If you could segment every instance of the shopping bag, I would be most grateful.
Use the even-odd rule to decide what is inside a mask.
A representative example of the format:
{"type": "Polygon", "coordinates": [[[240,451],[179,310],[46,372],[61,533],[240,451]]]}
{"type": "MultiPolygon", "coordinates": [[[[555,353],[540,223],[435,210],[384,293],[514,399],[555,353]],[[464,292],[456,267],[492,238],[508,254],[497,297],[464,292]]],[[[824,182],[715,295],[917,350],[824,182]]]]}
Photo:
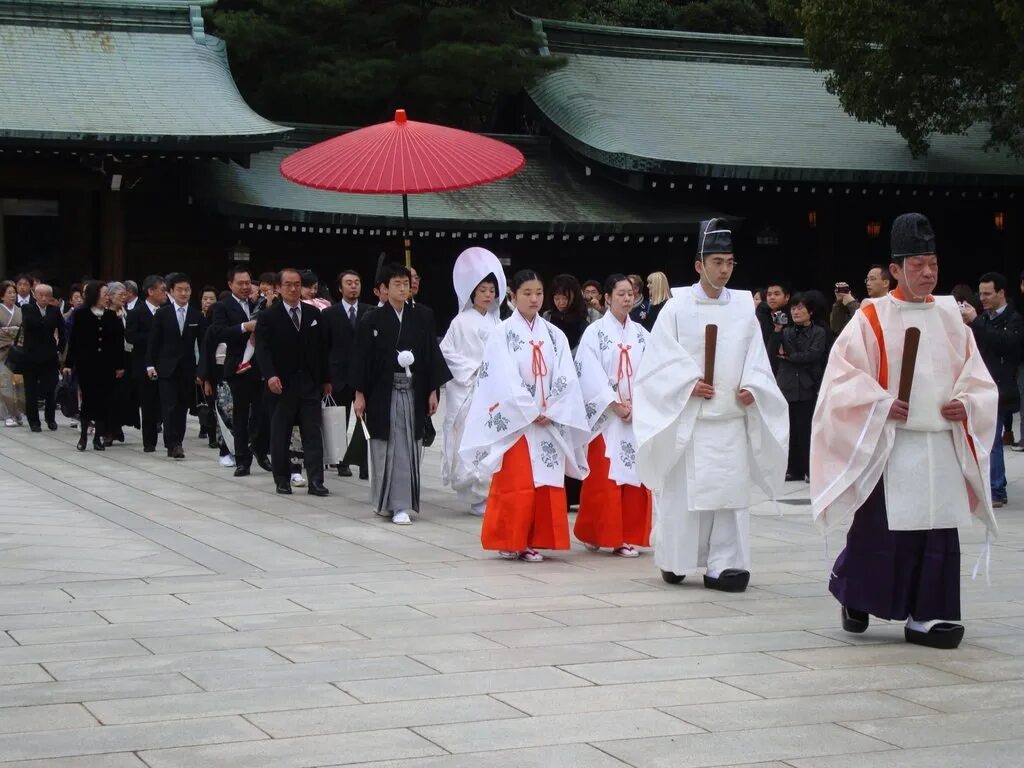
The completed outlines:
{"type": "Polygon", "coordinates": [[[336,465],[342,463],[348,446],[347,436],[345,407],[338,405],[330,394],[322,402],[322,433],[324,460],[325,465],[336,465]]]}

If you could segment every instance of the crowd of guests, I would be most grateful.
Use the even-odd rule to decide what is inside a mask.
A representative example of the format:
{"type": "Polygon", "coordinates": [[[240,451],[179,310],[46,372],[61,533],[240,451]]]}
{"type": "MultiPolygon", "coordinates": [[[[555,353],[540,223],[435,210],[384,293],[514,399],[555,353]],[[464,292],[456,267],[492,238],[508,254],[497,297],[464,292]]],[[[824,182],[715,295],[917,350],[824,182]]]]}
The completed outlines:
{"type": "MultiPolygon", "coordinates": [[[[300,434],[271,448],[272,399],[281,399],[261,373],[257,350],[256,318],[284,295],[281,273],[252,274],[246,267],[235,267],[228,273],[226,291],[203,285],[195,303],[192,282],[184,273],[146,277],[140,289],[136,281],[82,281],[59,298],[38,273],[0,282],[0,416],[9,428],[27,423],[32,431],[55,430],[58,407],[80,430],[79,449],[105,449],[125,440],[125,428],[140,429],[144,452],[155,452],[161,432],[168,457],[184,458],[185,414],[200,417],[200,436],[238,476],[249,475],[253,463],[281,478],[270,455],[276,450],[279,464],[288,463],[287,480],[296,487],[306,485],[298,459],[306,455],[300,434]],[[5,363],[12,347],[22,348],[17,374],[5,363]]],[[[808,480],[811,420],[831,345],[861,305],[847,282],[835,283],[832,305],[819,290],[792,292],[786,281],[773,281],[753,292],[757,316],[774,375],[789,406],[790,442],[786,480],[808,480]]],[[[1012,421],[1024,400],[1024,318],[1009,304],[1007,278],[988,272],[976,288],[959,284],[953,291],[1000,391],[1001,430],[992,464],[992,492],[997,506],[1007,501],[1002,447],[1024,452],[1024,428],[1018,424],[1016,441],[1012,421]]],[[[372,309],[385,303],[380,285],[373,286],[374,303],[363,303],[363,278],[353,270],[343,271],[336,280],[337,301],[311,270],[295,271],[299,303],[323,313],[324,378],[332,384],[335,399],[350,412],[355,396],[348,377],[358,324],[372,309]]],[[[586,329],[607,313],[605,285],[560,273],[546,285],[543,318],[564,333],[571,350],[576,350],[586,329]]],[[[629,319],[650,332],[672,292],[666,274],[655,272],[647,276],[627,274],[631,289],[629,319]]],[[[367,443],[358,429],[347,456],[336,465],[339,475],[368,477],[367,443]]],[[[877,299],[892,290],[889,268],[873,264],[864,278],[864,296],[877,299]]],[[[421,279],[411,268],[408,303],[434,327],[433,312],[417,301],[421,279]]],[[[514,308],[510,289],[497,303],[499,320],[510,316],[514,308]]],[[[566,483],[570,504],[578,504],[579,482],[566,483]]],[[[296,428],[302,416],[285,397],[296,428]]],[[[424,428],[427,445],[433,440],[434,429],[429,420],[424,428]]],[[[313,470],[314,487],[321,488],[320,471],[313,470]]],[[[310,395],[305,412],[308,421],[313,413],[310,395]]]]}

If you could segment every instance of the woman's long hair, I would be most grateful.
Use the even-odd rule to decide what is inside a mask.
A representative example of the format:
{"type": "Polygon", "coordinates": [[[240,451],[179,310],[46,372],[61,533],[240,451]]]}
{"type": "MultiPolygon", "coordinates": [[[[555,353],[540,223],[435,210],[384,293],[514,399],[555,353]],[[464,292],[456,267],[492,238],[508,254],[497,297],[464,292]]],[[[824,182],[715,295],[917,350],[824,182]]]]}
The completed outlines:
{"type": "Polygon", "coordinates": [[[649,287],[650,301],[652,306],[663,303],[671,297],[671,292],[667,276],[662,272],[654,272],[649,275],[647,279],[649,287]]]}
{"type": "Polygon", "coordinates": [[[560,274],[553,278],[550,291],[547,298],[551,303],[551,311],[552,317],[557,317],[567,320],[576,320],[583,321],[586,317],[586,306],[583,301],[581,288],[579,282],[574,276],[567,274],[560,274]],[[564,312],[559,312],[552,301],[557,293],[568,296],[569,302],[564,312]]]}

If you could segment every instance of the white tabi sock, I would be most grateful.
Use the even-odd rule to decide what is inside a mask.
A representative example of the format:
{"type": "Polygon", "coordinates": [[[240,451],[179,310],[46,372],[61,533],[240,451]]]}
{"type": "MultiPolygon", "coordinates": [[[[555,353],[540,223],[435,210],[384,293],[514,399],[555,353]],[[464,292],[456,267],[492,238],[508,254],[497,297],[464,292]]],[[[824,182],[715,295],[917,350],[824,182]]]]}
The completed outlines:
{"type": "Polygon", "coordinates": [[[709,578],[716,579],[720,576],[721,571],[715,570],[709,568],[706,572],[706,574],[709,578]]]}
{"type": "Polygon", "coordinates": [[[911,615],[906,622],[906,627],[909,629],[920,632],[925,633],[929,632],[931,628],[940,623],[947,623],[940,619],[925,621],[915,621],[911,615]]]}

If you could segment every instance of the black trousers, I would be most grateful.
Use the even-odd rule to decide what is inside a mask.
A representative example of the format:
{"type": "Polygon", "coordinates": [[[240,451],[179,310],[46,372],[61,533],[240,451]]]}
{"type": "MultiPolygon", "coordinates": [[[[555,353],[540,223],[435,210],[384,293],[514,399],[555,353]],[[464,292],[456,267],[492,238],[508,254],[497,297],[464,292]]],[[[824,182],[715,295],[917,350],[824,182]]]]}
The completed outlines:
{"type": "Polygon", "coordinates": [[[25,411],[29,425],[40,426],[38,407],[38,400],[45,399],[44,416],[47,423],[55,420],[56,401],[55,394],[58,379],[57,364],[53,363],[26,363],[23,372],[25,395],[25,411]]]}
{"type": "Polygon", "coordinates": [[[232,394],[233,414],[232,432],[234,443],[236,466],[245,467],[251,466],[254,448],[258,454],[264,455],[268,454],[269,434],[269,421],[265,418],[267,411],[262,405],[261,400],[265,385],[253,369],[249,373],[233,376],[227,381],[232,394]]]}
{"type": "Polygon", "coordinates": [[[144,447],[156,447],[158,435],[158,428],[161,421],[161,407],[159,383],[145,376],[139,377],[135,377],[140,400],[141,412],[141,422],[142,438],[144,447]]]}
{"type": "Polygon", "coordinates": [[[789,402],[790,438],[787,474],[802,480],[809,472],[809,464],[811,429],[811,423],[815,404],[814,400],[789,402]]]}
{"type": "Polygon", "coordinates": [[[167,378],[161,377],[158,381],[163,424],[164,447],[169,449],[182,444],[186,433],[186,418],[189,408],[193,406],[195,401],[196,387],[195,376],[179,369],[167,378]]]}
{"type": "Polygon", "coordinates": [[[289,446],[293,427],[298,422],[303,448],[303,461],[310,484],[323,484],[324,474],[321,423],[322,386],[311,379],[304,371],[297,371],[291,378],[280,396],[267,392],[272,404],[270,436],[270,452],[274,478],[279,482],[287,482],[290,476],[289,446]]]}

